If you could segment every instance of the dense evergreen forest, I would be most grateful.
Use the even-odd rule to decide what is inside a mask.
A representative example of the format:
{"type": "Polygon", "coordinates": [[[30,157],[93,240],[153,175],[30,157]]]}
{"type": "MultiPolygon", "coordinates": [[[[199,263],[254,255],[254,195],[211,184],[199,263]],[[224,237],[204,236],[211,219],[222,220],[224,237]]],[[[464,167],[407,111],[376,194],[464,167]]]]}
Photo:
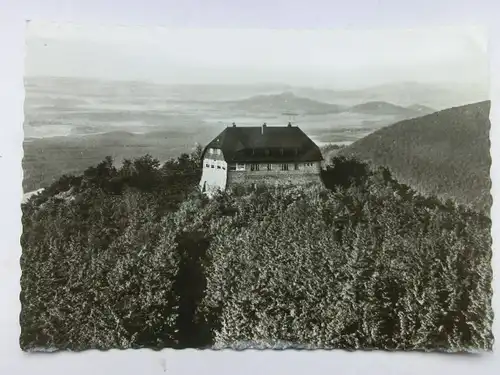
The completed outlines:
{"type": "Polygon", "coordinates": [[[209,200],[197,191],[201,149],[163,164],[149,156],[126,161],[117,169],[110,157],[78,176],[65,176],[23,205],[21,327],[20,344],[23,350],[152,347],[240,348],[250,346],[264,348],[372,348],[465,351],[492,349],[492,287],[490,218],[461,205],[421,195],[396,181],[386,168],[373,168],[352,158],[335,156],[323,174],[325,187],[236,189],[209,200]]]}
{"type": "Polygon", "coordinates": [[[442,110],[431,114],[402,121],[374,132],[346,147],[338,154],[370,162],[372,165],[388,167],[397,180],[407,184],[424,194],[437,196],[443,199],[451,198],[460,203],[467,204],[488,215],[492,204],[490,172],[491,161],[489,136],[491,125],[489,118],[491,104],[490,100],[442,110]]]}

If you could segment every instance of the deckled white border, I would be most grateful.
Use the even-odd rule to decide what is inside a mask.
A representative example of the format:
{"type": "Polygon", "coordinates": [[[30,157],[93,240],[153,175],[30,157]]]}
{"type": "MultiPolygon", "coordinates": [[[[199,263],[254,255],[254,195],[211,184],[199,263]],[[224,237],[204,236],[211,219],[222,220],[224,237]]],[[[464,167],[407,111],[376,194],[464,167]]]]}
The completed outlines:
{"type": "MultiPolygon", "coordinates": [[[[75,375],[124,374],[305,374],[309,373],[370,374],[500,374],[500,353],[482,356],[462,356],[427,353],[407,353],[322,351],[304,352],[289,351],[281,352],[266,351],[220,352],[187,350],[181,351],[166,350],[159,352],[148,350],[45,354],[24,354],[19,349],[19,266],[21,225],[20,221],[22,138],[23,100],[24,20],[29,19],[111,24],[129,24],[202,27],[333,28],[388,28],[467,24],[490,25],[490,47],[492,55],[492,129],[491,134],[493,195],[500,198],[500,126],[500,104],[499,75],[494,69],[500,70],[500,35],[495,16],[500,14],[500,2],[483,0],[420,0],[416,1],[390,0],[352,0],[348,1],[318,0],[141,0],[76,0],[70,1],[50,0],[0,2],[0,268],[0,374],[71,374],[75,375]]],[[[495,199],[493,207],[494,258],[493,263],[495,274],[500,269],[499,238],[495,234],[500,233],[500,203],[495,199]]],[[[500,320],[499,298],[496,292],[493,303],[500,320]]],[[[500,342],[498,318],[494,324],[495,335],[500,342]]],[[[494,290],[499,291],[499,277],[494,280],[494,290]]]]}

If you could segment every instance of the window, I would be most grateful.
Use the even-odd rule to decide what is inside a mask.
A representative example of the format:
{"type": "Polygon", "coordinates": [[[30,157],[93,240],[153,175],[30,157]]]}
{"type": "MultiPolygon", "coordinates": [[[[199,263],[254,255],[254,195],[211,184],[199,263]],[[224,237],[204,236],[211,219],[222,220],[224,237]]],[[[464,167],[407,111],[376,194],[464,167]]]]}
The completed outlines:
{"type": "Polygon", "coordinates": [[[221,150],[219,149],[217,149],[216,152],[217,155],[221,155],[221,150]]]}
{"type": "Polygon", "coordinates": [[[272,164],[267,164],[267,169],[268,171],[272,170],[272,164]]]}
{"type": "Polygon", "coordinates": [[[251,164],[251,171],[259,171],[259,164],[251,164]]]}
{"type": "Polygon", "coordinates": [[[211,168],[214,168],[214,165],[211,165],[211,168]]]}
{"type": "Polygon", "coordinates": [[[294,164],[294,169],[297,170],[299,170],[299,164],[297,163],[294,164]]]}
{"type": "Polygon", "coordinates": [[[236,167],[236,170],[243,171],[246,169],[245,166],[245,164],[242,164],[238,163],[236,167]]]}
{"type": "Polygon", "coordinates": [[[221,169],[221,166],[219,165],[217,165],[217,169],[221,169]]]}
{"type": "Polygon", "coordinates": [[[208,169],[209,165],[208,162],[207,164],[206,162],[205,167],[207,167],[208,169]]]}
{"type": "Polygon", "coordinates": [[[284,171],[288,171],[288,164],[282,164],[281,166],[281,170],[284,171]]]}
{"type": "Polygon", "coordinates": [[[235,171],[237,169],[235,164],[230,164],[228,169],[231,171],[235,171]]]}

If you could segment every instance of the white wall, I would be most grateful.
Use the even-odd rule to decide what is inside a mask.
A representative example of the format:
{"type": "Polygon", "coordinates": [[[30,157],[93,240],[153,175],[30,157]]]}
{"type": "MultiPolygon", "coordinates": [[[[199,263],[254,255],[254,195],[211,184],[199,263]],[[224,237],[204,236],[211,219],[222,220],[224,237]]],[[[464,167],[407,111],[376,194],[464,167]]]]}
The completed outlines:
{"type": "Polygon", "coordinates": [[[200,186],[201,190],[205,186],[206,191],[209,192],[214,191],[218,189],[225,190],[226,186],[227,178],[227,164],[224,160],[219,160],[211,159],[208,157],[203,160],[203,164],[202,177],[200,181],[200,186]]]}

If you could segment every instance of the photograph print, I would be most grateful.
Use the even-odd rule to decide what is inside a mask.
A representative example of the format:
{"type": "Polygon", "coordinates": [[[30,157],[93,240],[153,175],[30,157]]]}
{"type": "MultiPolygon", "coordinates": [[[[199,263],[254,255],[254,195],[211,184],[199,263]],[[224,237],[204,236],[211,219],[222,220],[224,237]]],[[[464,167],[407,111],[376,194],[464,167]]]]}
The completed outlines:
{"type": "Polygon", "coordinates": [[[29,352],[80,351],[90,349],[283,349],[406,350],[452,352],[489,352],[493,346],[490,148],[489,58],[485,33],[479,28],[425,28],[409,30],[341,30],[187,29],[32,22],[27,23],[26,34],[22,224],[20,348],[29,352]]]}

